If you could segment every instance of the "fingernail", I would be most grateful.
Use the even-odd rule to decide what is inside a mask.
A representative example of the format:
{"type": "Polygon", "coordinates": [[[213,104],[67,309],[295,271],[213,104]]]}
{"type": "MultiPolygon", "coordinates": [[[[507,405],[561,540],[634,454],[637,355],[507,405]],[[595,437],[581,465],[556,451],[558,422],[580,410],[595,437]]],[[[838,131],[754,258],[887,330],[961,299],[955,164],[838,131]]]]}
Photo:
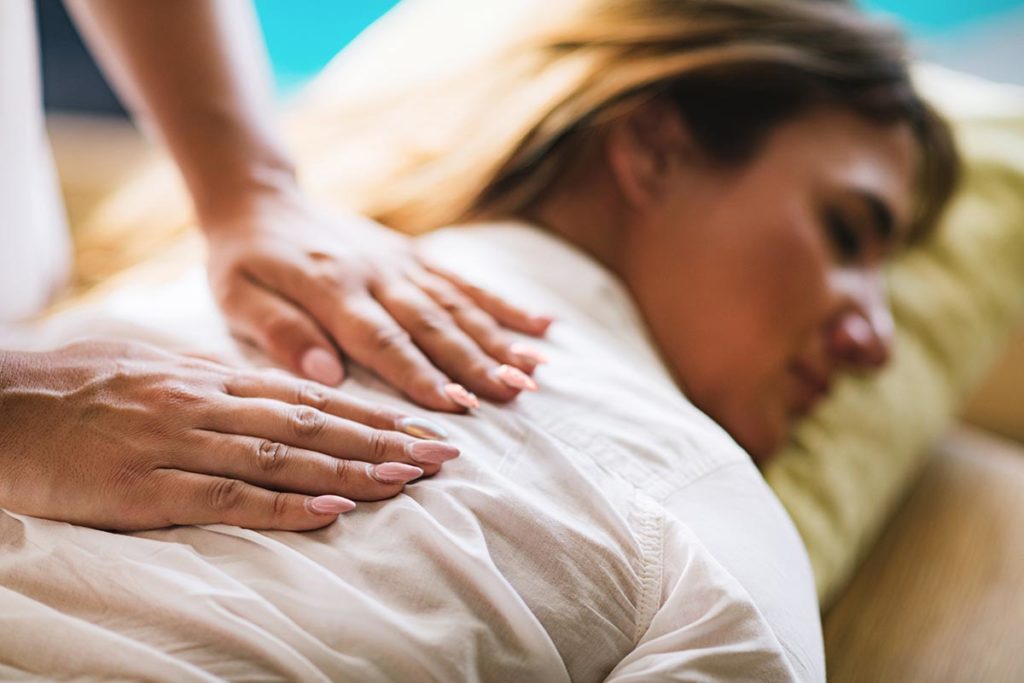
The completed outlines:
{"type": "Polygon", "coordinates": [[[538,385],[533,379],[519,369],[512,366],[503,364],[495,369],[493,373],[498,379],[510,387],[521,390],[538,391],[538,385]]]}
{"type": "Polygon", "coordinates": [[[405,433],[418,438],[427,439],[442,440],[448,438],[448,433],[443,427],[429,420],[417,417],[406,417],[398,421],[398,428],[405,433]]]}
{"type": "Polygon", "coordinates": [[[521,342],[517,342],[510,345],[509,350],[512,354],[535,364],[544,364],[549,362],[548,358],[544,353],[530,345],[521,342]]]}
{"type": "Polygon", "coordinates": [[[417,441],[408,444],[405,449],[410,458],[414,461],[429,465],[438,465],[458,457],[460,452],[458,448],[449,444],[442,443],[431,441],[417,441]]]}
{"type": "Polygon", "coordinates": [[[332,386],[338,385],[342,379],[342,366],[334,354],[321,348],[312,348],[305,353],[301,360],[301,370],[304,375],[325,385],[332,386]]]}
{"type": "Polygon", "coordinates": [[[425,472],[420,468],[415,466],[394,462],[389,462],[374,465],[370,468],[373,477],[382,483],[389,484],[404,484],[422,476],[425,472]]]}
{"type": "Polygon", "coordinates": [[[554,318],[547,316],[533,316],[532,321],[537,328],[539,328],[539,334],[544,334],[554,321],[554,318]]]}
{"type": "Polygon", "coordinates": [[[480,404],[477,397],[460,384],[452,383],[444,385],[443,390],[446,395],[457,404],[468,409],[473,409],[478,408],[480,404]]]}
{"type": "Polygon", "coordinates": [[[323,495],[313,498],[307,499],[306,506],[309,510],[317,514],[328,515],[336,515],[344,513],[353,509],[357,506],[353,501],[339,496],[331,495],[323,495]]]}

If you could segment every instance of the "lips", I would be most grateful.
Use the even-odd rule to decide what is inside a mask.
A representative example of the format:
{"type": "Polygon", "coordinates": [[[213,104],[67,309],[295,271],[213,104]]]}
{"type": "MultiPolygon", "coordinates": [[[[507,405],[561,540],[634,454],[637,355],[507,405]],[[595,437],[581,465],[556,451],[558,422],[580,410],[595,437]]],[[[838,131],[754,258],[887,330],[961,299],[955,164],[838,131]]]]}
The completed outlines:
{"type": "Polygon", "coordinates": [[[824,371],[813,368],[805,363],[798,362],[791,365],[790,370],[797,382],[798,388],[795,408],[797,413],[802,414],[807,412],[830,393],[832,386],[832,374],[826,370],[824,371]]]}

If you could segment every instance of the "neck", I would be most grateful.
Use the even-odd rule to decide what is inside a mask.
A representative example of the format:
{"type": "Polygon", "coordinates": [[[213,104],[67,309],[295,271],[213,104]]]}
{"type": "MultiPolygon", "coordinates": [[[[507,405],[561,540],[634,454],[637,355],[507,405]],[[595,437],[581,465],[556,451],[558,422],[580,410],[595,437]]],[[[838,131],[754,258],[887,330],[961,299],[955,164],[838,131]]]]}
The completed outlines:
{"type": "Polygon", "coordinates": [[[625,228],[626,216],[618,189],[606,167],[594,159],[583,159],[568,170],[558,184],[535,204],[524,211],[524,218],[551,231],[581,249],[618,276],[622,277],[626,254],[625,228]]]}

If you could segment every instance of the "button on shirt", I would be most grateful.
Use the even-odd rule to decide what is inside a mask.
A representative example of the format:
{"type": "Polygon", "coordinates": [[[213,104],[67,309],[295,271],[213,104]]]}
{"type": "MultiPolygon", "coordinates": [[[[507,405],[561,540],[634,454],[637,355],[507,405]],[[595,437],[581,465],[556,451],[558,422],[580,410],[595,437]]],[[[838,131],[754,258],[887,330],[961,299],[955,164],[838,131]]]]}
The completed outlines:
{"type": "MultiPolygon", "coordinates": [[[[824,681],[821,631],[808,561],[793,526],[749,459],[728,435],[684,398],[661,362],[627,293],[609,273],[570,245],[532,226],[512,223],[448,229],[424,238],[423,249],[434,259],[511,300],[557,316],[545,340],[529,340],[551,358],[536,374],[542,388],[506,406],[484,405],[472,415],[448,416],[419,411],[371,375],[354,367],[344,391],[439,421],[463,452],[435,477],[411,484],[395,499],[360,506],[325,529],[307,533],[257,532],[219,524],[119,535],[15,515],[1,514],[0,629],[20,636],[0,638],[0,660],[47,677],[72,671],[96,676],[172,680],[253,679],[385,681],[824,681]]],[[[228,346],[227,338],[199,269],[158,291],[135,286],[34,332],[46,341],[132,325],[173,345],[228,346]]]]}

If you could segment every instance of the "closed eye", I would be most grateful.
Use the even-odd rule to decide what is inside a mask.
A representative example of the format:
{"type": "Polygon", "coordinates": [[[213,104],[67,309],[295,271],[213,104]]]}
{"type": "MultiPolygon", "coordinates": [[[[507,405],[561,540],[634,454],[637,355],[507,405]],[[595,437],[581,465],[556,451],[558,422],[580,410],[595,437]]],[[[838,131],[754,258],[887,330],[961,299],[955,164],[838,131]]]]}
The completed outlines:
{"type": "Polygon", "coordinates": [[[836,209],[828,209],[825,213],[824,220],[827,233],[836,255],[841,262],[847,263],[855,261],[863,256],[864,248],[862,237],[851,221],[840,211],[836,209]]]}

